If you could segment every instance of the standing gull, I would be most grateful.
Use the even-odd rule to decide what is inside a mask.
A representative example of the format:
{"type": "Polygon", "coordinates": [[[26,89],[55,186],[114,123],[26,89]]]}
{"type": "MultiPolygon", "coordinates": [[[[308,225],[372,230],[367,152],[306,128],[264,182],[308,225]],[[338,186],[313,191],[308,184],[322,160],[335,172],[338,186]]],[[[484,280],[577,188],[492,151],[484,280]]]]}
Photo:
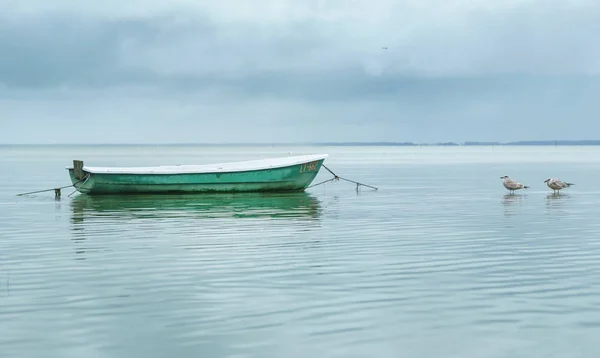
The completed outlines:
{"type": "Polygon", "coordinates": [[[562,181],[560,179],[554,178],[549,178],[544,181],[547,185],[549,188],[553,189],[554,193],[555,194],[556,194],[562,189],[567,188],[575,184],[562,181]]]}
{"type": "Polygon", "coordinates": [[[500,178],[504,180],[503,184],[505,188],[509,190],[511,194],[514,194],[514,191],[526,188],[530,188],[529,187],[525,185],[513,180],[508,177],[510,176],[504,176],[500,178]]]}

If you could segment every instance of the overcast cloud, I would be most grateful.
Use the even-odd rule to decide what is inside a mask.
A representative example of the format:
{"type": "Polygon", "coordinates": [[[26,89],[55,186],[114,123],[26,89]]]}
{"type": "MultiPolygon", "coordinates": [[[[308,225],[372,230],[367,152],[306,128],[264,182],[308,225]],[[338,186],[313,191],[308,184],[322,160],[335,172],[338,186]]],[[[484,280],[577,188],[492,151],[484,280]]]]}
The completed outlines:
{"type": "Polygon", "coordinates": [[[0,1],[0,143],[115,142],[180,142],[431,141],[562,139],[600,139],[599,131],[600,55],[600,3],[596,1],[467,1],[316,0],[190,1],[123,1],[85,2],[73,0],[0,1]]]}

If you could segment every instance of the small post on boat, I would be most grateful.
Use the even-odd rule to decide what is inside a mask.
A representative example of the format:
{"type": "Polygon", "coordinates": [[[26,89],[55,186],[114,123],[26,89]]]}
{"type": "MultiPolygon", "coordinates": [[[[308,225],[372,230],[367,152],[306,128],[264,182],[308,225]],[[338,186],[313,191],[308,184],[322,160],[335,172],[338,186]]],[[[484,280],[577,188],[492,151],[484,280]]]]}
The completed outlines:
{"type": "Polygon", "coordinates": [[[84,175],[83,170],[83,161],[79,160],[73,160],[74,174],[75,178],[78,180],[79,180],[83,179],[84,175]]]}

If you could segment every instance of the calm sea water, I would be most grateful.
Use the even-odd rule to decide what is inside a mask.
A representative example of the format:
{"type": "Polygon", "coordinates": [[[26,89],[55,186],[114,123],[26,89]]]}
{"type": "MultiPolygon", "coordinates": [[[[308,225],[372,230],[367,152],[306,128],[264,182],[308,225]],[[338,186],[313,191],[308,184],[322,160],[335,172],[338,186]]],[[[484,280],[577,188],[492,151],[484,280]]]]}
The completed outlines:
{"type": "MultiPolygon", "coordinates": [[[[600,187],[600,148],[588,147],[293,147],[154,147],[150,146],[12,147],[0,147],[0,357],[545,357],[594,357],[600,353],[600,187]],[[341,176],[379,187],[378,191],[364,189],[357,193],[352,183],[336,182],[291,195],[241,195],[91,198],[64,190],[61,200],[55,200],[52,192],[19,197],[14,194],[69,184],[65,167],[78,158],[90,165],[115,166],[207,163],[319,152],[331,154],[326,164],[341,176]],[[542,181],[553,175],[577,184],[555,197],[542,181]],[[502,175],[508,175],[532,187],[511,197],[502,186],[502,175]]],[[[331,178],[323,170],[315,181],[331,178]]]]}

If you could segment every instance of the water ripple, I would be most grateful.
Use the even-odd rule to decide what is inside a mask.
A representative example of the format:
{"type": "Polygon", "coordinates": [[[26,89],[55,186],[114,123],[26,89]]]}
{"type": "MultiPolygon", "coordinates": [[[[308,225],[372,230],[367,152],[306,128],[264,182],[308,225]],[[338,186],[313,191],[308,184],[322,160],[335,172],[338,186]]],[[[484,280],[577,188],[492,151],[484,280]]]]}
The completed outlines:
{"type": "MultiPolygon", "coordinates": [[[[577,187],[564,196],[552,197],[540,186],[522,195],[507,196],[497,177],[516,170],[528,181],[549,168],[544,161],[526,160],[524,164],[507,164],[503,158],[486,161],[475,152],[459,152],[453,166],[429,152],[408,157],[400,152],[376,160],[351,150],[339,152],[339,162],[332,164],[340,173],[367,183],[379,183],[380,191],[356,190],[340,181],[312,189],[308,193],[267,195],[90,197],[77,195],[57,201],[51,196],[14,197],[12,193],[61,181],[64,176],[44,177],[40,172],[53,172],[64,158],[60,149],[52,160],[38,160],[30,153],[10,154],[0,161],[18,163],[22,156],[28,164],[0,175],[1,183],[15,183],[14,174],[28,179],[17,184],[0,186],[0,345],[8,356],[122,356],[301,357],[483,356],[544,357],[559,353],[562,358],[593,349],[598,328],[600,255],[599,192],[587,189],[600,168],[573,163],[571,169],[582,173],[577,187]],[[470,187],[447,190],[445,180],[471,176],[470,187]],[[562,347],[567,331],[574,343],[562,347]]],[[[127,151],[126,157],[137,163],[149,153],[127,151]]],[[[189,150],[172,150],[183,158],[194,156],[189,150]]],[[[231,157],[248,154],[231,148],[231,157]]],[[[146,149],[168,161],[166,153],[146,149]]],[[[81,149],[92,157],[98,152],[81,149]]]]}

